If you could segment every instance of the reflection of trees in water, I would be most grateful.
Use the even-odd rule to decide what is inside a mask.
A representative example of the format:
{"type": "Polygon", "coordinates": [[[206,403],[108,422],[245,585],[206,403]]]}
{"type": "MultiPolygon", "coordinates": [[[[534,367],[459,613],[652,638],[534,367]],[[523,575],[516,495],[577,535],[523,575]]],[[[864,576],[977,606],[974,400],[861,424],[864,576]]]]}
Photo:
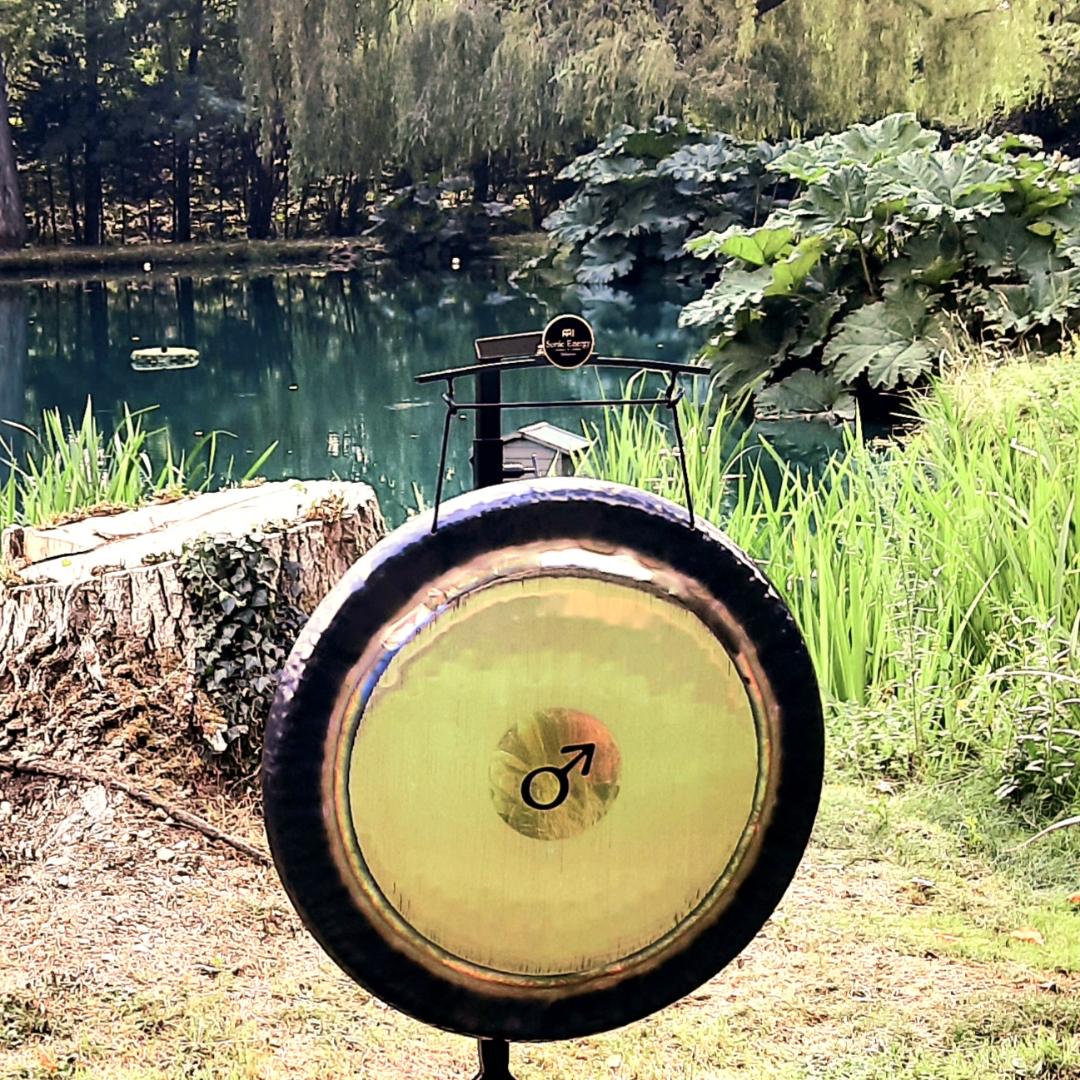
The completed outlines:
{"type": "MultiPolygon", "coordinates": [[[[685,360],[698,342],[676,329],[678,302],[669,291],[529,297],[506,287],[503,269],[485,265],[468,273],[406,276],[387,268],[370,277],[306,270],[51,283],[26,288],[32,314],[28,393],[15,418],[32,423],[42,408],[53,407],[78,416],[89,393],[107,427],[124,402],[135,408],[161,406],[151,423],[165,425],[177,446],[191,446],[197,433],[219,428],[236,434],[225,450],[236,454],[240,466],[276,439],[282,445],[266,469],[270,476],[360,476],[375,483],[393,516],[401,516],[390,504],[412,505],[412,481],[432,498],[442,415],[437,389],[417,387],[412,378],[420,372],[472,362],[474,337],[540,328],[557,309],[582,310],[595,324],[602,353],[685,360]],[[200,366],[190,371],[135,373],[130,368],[131,349],[177,342],[200,349],[200,366]],[[330,433],[336,435],[336,457],[327,451],[330,433]]],[[[596,396],[596,376],[542,371],[506,380],[506,398],[596,396]]],[[[467,471],[471,420],[454,427],[451,461],[456,475],[447,491],[456,491],[467,471]]],[[[579,431],[580,413],[549,414],[553,421],[579,431]]],[[[507,430],[537,417],[524,411],[506,414],[507,430]]],[[[602,386],[614,394],[625,373],[608,373],[602,386]]]]}
{"type": "MultiPolygon", "coordinates": [[[[24,383],[27,354],[27,333],[28,305],[25,290],[20,286],[0,285],[0,420],[9,419],[21,422],[24,415],[24,383]]],[[[0,438],[7,438],[7,430],[0,430],[0,438]]]]}

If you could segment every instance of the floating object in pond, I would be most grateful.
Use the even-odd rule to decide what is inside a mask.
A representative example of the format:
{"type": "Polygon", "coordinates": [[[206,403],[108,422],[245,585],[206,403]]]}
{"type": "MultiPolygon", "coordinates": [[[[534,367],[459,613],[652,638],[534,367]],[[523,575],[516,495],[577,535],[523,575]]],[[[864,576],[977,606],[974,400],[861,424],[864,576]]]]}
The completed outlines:
{"type": "Polygon", "coordinates": [[[188,369],[198,366],[200,354],[198,350],[179,346],[163,346],[156,348],[146,348],[133,350],[131,354],[131,368],[136,371],[155,371],[188,369]]]}
{"type": "Polygon", "coordinates": [[[299,385],[294,383],[288,385],[288,391],[295,392],[299,390],[299,385]]]}

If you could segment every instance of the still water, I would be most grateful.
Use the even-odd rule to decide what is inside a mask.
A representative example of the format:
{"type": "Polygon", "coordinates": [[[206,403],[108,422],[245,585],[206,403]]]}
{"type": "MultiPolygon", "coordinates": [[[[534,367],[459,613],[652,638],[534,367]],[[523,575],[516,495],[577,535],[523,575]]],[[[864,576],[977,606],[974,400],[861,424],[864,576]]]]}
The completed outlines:
{"type": "MultiPolygon", "coordinates": [[[[682,361],[695,353],[700,339],[676,327],[680,306],[687,298],[665,291],[575,293],[549,303],[512,289],[501,266],[488,264],[466,272],[404,276],[388,268],[364,275],[295,268],[239,274],[146,275],[127,279],[51,281],[0,286],[4,330],[0,331],[0,416],[36,428],[45,408],[79,417],[89,396],[103,428],[111,430],[126,404],[133,409],[157,406],[147,424],[165,429],[176,447],[189,447],[211,429],[232,433],[223,443],[239,475],[274,440],[280,444],[262,472],[270,478],[361,478],[376,487],[387,518],[398,524],[420,499],[432,500],[443,414],[437,388],[416,386],[416,374],[472,362],[474,337],[539,329],[558,310],[577,310],[593,322],[603,354],[682,361]],[[200,350],[199,366],[186,370],[137,373],[131,366],[131,350],[175,343],[200,350]]],[[[616,394],[626,373],[560,372],[551,369],[506,377],[505,399],[593,397],[616,394]]],[[[468,487],[472,415],[453,427],[449,495],[468,487]]],[[[545,410],[504,413],[506,431],[543,417],[579,433],[583,418],[598,420],[597,412],[545,410]]]]}

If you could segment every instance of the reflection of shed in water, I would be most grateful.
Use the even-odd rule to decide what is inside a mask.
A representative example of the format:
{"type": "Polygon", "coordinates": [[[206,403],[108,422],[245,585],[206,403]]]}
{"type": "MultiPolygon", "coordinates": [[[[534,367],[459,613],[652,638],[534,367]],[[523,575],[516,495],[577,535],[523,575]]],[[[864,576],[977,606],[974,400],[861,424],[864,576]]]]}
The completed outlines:
{"type": "Polygon", "coordinates": [[[503,437],[503,451],[504,469],[508,479],[524,476],[563,476],[574,475],[573,455],[585,452],[591,446],[588,440],[545,421],[541,421],[522,428],[503,437]]]}

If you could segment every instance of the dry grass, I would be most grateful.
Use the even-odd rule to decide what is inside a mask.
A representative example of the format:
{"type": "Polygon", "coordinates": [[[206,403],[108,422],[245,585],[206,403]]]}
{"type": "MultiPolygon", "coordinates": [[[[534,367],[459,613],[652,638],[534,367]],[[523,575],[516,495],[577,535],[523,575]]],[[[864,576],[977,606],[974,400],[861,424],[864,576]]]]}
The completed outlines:
{"type": "MultiPolygon", "coordinates": [[[[431,1030],[387,1008],[348,982],[302,930],[273,874],[103,789],[71,789],[3,777],[0,867],[0,1077],[138,1080],[277,1078],[320,1080],[350,1076],[378,1080],[474,1076],[476,1060],[469,1040],[431,1030]]],[[[1080,1046],[1076,941],[1080,939],[1080,911],[1070,910],[1064,886],[1040,893],[970,859],[955,864],[951,839],[891,799],[836,787],[829,794],[814,846],[782,907],[743,957],[695,994],[642,1023],[579,1042],[514,1047],[513,1066],[519,1080],[777,1078],[979,1077],[1080,1078],[1080,1046]],[[1034,918],[1042,918],[1043,947],[1008,936],[1034,918]],[[965,927],[995,942],[985,957],[956,931],[965,927]]],[[[200,812],[257,843],[261,833],[254,807],[219,796],[197,799],[200,812]]]]}

